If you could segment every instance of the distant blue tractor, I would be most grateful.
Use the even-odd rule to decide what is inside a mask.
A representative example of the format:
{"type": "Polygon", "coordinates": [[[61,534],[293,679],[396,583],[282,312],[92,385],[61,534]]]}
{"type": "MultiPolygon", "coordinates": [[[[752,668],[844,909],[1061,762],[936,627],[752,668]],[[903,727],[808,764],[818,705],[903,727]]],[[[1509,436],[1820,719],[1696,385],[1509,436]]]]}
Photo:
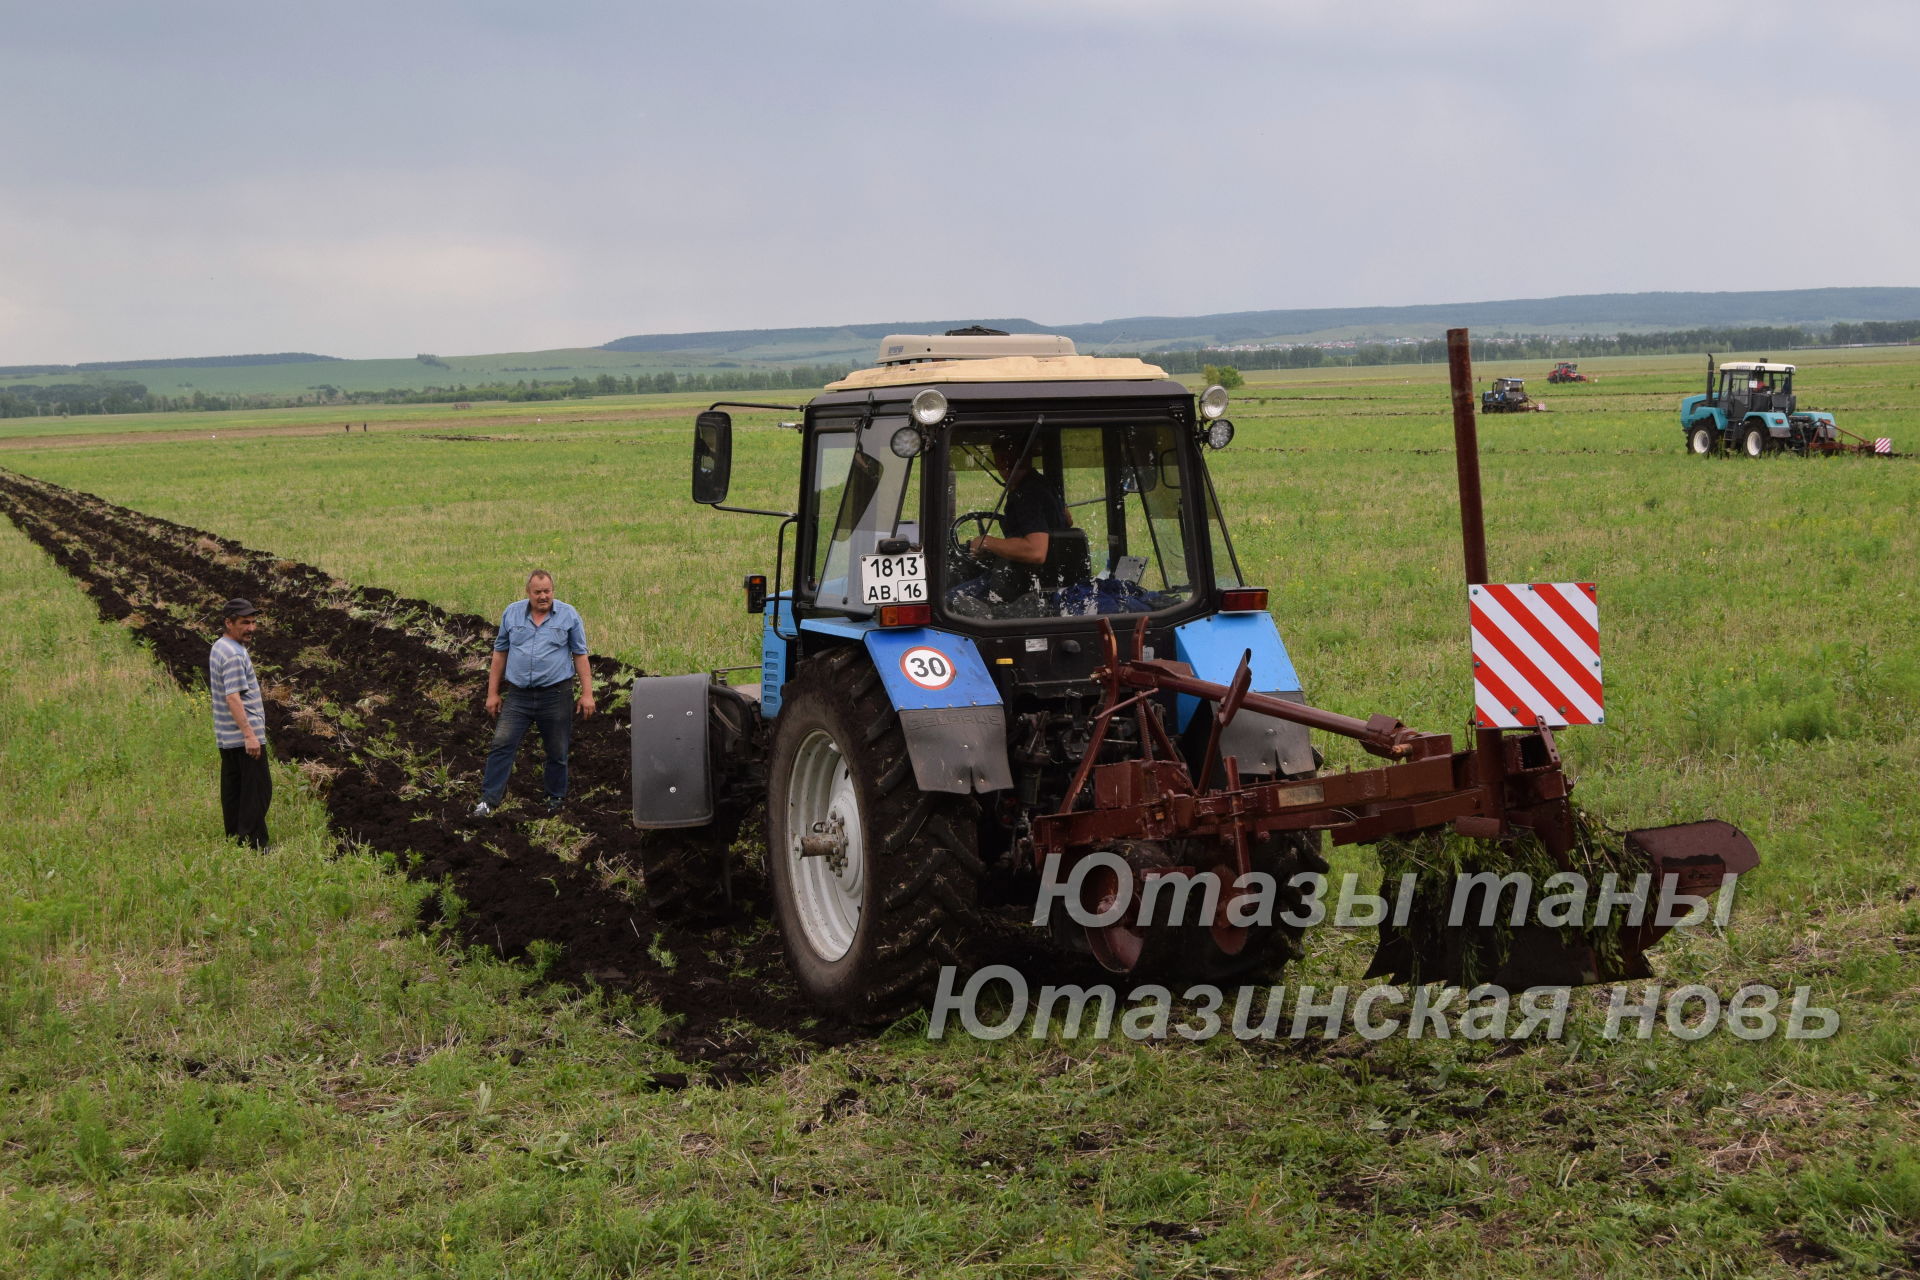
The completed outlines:
{"type": "Polygon", "coordinates": [[[1679,411],[1687,449],[1697,457],[1735,451],[1755,459],[1783,451],[1801,454],[1857,451],[1857,447],[1843,442],[1830,412],[1797,410],[1793,385],[1794,365],[1765,362],[1730,362],[1719,366],[1717,383],[1714,361],[1709,355],[1706,394],[1686,397],[1679,411]]]}

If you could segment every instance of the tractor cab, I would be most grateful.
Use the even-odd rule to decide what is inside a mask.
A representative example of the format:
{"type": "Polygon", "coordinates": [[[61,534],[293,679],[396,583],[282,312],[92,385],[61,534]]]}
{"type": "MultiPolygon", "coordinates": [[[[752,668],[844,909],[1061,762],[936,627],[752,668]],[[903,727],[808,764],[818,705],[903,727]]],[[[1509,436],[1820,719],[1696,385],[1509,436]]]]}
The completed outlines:
{"type": "MultiPolygon", "coordinates": [[[[793,560],[774,590],[789,631],[931,624],[982,638],[1053,629],[1086,629],[1102,614],[1150,615],[1156,627],[1218,610],[1220,591],[1240,588],[1240,574],[1204,459],[1233,439],[1225,391],[1214,387],[1200,398],[1141,360],[1079,357],[1063,337],[961,331],[941,336],[893,335],[882,341],[879,363],[834,383],[805,407],[793,560]]],[[[714,505],[725,498],[731,422],[717,404],[696,433],[695,498],[714,505]]]]}
{"type": "MultiPolygon", "coordinates": [[[[882,605],[924,603],[941,624],[969,632],[1110,614],[1179,614],[1208,604],[1215,586],[1239,583],[1202,459],[1190,393],[1137,362],[1056,357],[1046,373],[1077,372],[1081,377],[1036,378],[1032,358],[984,359],[943,372],[935,384],[917,367],[872,370],[887,377],[846,380],[809,405],[797,540],[801,570],[792,590],[796,612],[872,621],[882,605]]],[[[1233,428],[1213,419],[1201,438],[1224,446],[1233,428]]]]}
{"type": "Polygon", "coordinates": [[[1767,362],[1731,362],[1719,366],[1720,380],[1711,403],[1724,411],[1730,421],[1738,421],[1753,412],[1790,414],[1795,411],[1793,380],[1795,365],[1767,362]]]}

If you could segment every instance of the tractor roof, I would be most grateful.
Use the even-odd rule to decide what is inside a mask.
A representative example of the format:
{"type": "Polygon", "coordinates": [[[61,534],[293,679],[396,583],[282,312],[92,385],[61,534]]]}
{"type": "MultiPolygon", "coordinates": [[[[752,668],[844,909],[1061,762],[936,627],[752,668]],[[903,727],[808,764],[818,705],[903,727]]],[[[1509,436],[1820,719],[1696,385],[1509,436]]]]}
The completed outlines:
{"type": "Polygon", "coordinates": [[[1793,372],[1796,366],[1790,364],[1759,362],[1727,362],[1718,366],[1722,371],[1745,372],[1793,372]]]}
{"type": "Polygon", "coordinates": [[[1068,355],[1049,356],[1013,355],[996,357],[928,360],[856,370],[825,388],[828,392],[903,385],[969,382],[1021,382],[1166,380],[1165,370],[1138,359],[1068,355]]]}
{"type": "Polygon", "coordinates": [[[974,326],[937,335],[893,334],[883,337],[874,364],[883,366],[966,359],[978,360],[1014,356],[1051,357],[1077,354],[1073,341],[1065,336],[1044,334],[1015,334],[974,326]]]}

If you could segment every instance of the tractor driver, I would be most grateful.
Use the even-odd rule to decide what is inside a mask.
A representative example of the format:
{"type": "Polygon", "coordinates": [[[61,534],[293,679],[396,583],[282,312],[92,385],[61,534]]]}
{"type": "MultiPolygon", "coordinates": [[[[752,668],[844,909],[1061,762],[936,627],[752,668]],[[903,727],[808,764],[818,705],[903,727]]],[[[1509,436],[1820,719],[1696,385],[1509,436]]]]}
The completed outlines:
{"type": "Polygon", "coordinates": [[[1072,528],[1072,520],[1063,500],[1050,481],[1033,469],[1030,459],[1022,456],[1029,445],[1026,432],[1007,431],[994,436],[989,443],[994,468],[999,474],[1004,489],[998,504],[1000,535],[982,534],[969,539],[963,549],[973,562],[968,567],[977,575],[957,583],[948,593],[948,608],[967,617],[1037,616],[1039,571],[1046,564],[1054,534],[1072,528]]]}
{"type": "Polygon", "coordinates": [[[979,535],[970,540],[967,550],[975,556],[990,555],[1015,564],[1037,567],[1046,561],[1051,533],[1073,527],[1071,517],[1064,503],[1049,481],[1033,469],[1031,457],[1022,456],[1026,442],[1019,433],[1001,432],[990,442],[995,465],[1004,480],[1005,492],[1000,523],[1003,536],[979,535]]]}

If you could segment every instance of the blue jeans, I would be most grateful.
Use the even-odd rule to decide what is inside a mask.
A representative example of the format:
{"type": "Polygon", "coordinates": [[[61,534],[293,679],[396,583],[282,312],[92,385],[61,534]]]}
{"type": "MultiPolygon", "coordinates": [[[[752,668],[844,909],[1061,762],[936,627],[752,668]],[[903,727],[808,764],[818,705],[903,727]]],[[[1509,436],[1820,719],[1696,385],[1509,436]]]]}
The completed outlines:
{"type": "Polygon", "coordinates": [[[520,743],[531,725],[538,725],[545,756],[544,783],[548,804],[556,804],[565,798],[568,786],[568,762],[573,708],[572,680],[541,688],[527,689],[508,686],[502,689],[502,705],[483,772],[482,799],[490,806],[498,806],[503,799],[520,743]]]}

